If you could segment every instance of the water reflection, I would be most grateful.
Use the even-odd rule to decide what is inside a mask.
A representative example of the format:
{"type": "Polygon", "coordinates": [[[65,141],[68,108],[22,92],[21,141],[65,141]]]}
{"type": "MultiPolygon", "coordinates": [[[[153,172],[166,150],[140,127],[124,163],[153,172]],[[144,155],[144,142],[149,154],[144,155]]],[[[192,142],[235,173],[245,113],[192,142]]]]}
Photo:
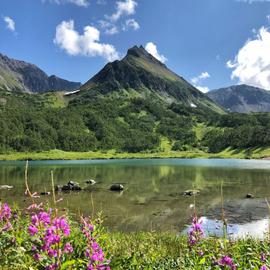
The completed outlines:
{"type": "MultiPolygon", "coordinates": [[[[262,239],[267,235],[268,231],[268,219],[264,218],[266,219],[257,220],[259,221],[248,222],[244,224],[228,224],[227,229],[228,238],[233,239],[249,237],[252,237],[262,239]]],[[[202,217],[202,226],[206,236],[215,236],[222,237],[224,234],[223,224],[222,221],[209,219],[206,217],[202,217]]],[[[188,232],[184,229],[184,233],[188,232]]]]}
{"type": "MultiPolygon", "coordinates": [[[[220,219],[220,186],[223,181],[226,216],[230,222],[241,224],[252,222],[257,222],[267,216],[267,208],[263,199],[270,195],[270,161],[230,160],[187,160],[173,159],[171,160],[141,160],[81,161],[72,162],[62,161],[30,162],[29,179],[31,189],[39,192],[50,189],[50,170],[54,171],[55,184],[60,185],[64,184],[69,180],[74,180],[80,183],[85,190],[78,193],[69,193],[59,194],[63,199],[59,207],[67,207],[75,213],[91,214],[95,212],[102,211],[105,217],[105,224],[112,230],[132,231],[143,230],[181,231],[190,221],[192,213],[189,206],[193,203],[193,197],[183,197],[181,193],[194,187],[201,190],[200,195],[196,197],[196,204],[199,215],[207,217],[212,220],[220,219]],[[120,194],[109,191],[110,185],[115,182],[124,183],[125,191],[120,194]],[[95,179],[97,184],[93,186],[87,186],[84,181],[90,178],[95,179]],[[253,193],[257,198],[253,200],[244,200],[246,193],[253,193]]],[[[14,189],[8,191],[0,190],[0,198],[11,203],[15,202],[22,206],[27,204],[24,195],[24,162],[0,162],[0,185],[14,185],[14,189]]],[[[47,197],[42,199],[48,202],[51,198],[47,197]]]]}

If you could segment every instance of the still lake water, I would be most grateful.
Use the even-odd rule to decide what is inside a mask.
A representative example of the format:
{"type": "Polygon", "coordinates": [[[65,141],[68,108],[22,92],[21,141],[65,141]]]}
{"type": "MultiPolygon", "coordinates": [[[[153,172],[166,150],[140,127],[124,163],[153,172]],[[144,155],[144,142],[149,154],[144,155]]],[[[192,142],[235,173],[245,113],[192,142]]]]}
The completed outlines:
{"type": "MultiPolygon", "coordinates": [[[[58,194],[63,200],[57,207],[62,208],[68,208],[74,213],[92,214],[101,211],[105,219],[104,223],[111,230],[132,231],[149,230],[181,232],[191,220],[193,209],[191,208],[194,198],[181,196],[183,191],[195,188],[201,191],[196,198],[196,203],[198,214],[204,217],[204,225],[210,232],[221,233],[217,230],[220,226],[217,220],[221,218],[221,202],[220,189],[223,182],[224,204],[226,217],[230,223],[229,232],[239,236],[247,233],[260,237],[268,225],[268,210],[266,205],[265,198],[270,196],[270,161],[256,160],[212,159],[160,159],[134,160],[105,160],[71,161],[35,161],[29,162],[29,183],[32,191],[39,191],[50,190],[50,170],[54,171],[55,185],[62,185],[71,180],[79,182],[82,187],[87,187],[84,191],[58,194]],[[121,193],[109,191],[111,183],[123,183],[125,190],[121,193]],[[96,180],[97,184],[93,186],[87,186],[84,181],[91,178],[96,180]],[[255,195],[255,199],[245,199],[247,192],[255,195]]],[[[24,190],[24,170],[25,162],[0,162],[0,185],[11,185],[15,187],[11,190],[0,190],[0,199],[5,201],[23,206],[28,205],[30,201],[25,201],[24,190]]],[[[50,200],[50,197],[42,197],[41,200],[50,200]]]]}

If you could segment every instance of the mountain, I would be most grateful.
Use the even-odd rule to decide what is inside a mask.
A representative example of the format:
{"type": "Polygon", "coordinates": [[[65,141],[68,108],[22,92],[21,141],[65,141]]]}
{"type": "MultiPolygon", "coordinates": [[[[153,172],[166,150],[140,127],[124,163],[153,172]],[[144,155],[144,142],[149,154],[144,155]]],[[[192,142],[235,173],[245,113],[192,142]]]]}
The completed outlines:
{"type": "Polygon", "coordinates": [[[80,87],[81,84],[76,82],[71,82],[60,78],[54,75],[53,76],[49,76],[43,71],[35,65],[22,61],[16,60],[0,54],[0,87],[9,91],[17,91],[37,93],[41,92],[62,90],[67,91],[74,90],[80,87]]]}
{"type": "MultiPolygon", "coordinates": [[[[97,74],[85,84],[78,89],[65,93],[61,92],[46,92],[33,95],[22,91],[7,91],[0,87],[0,153],[27,152],[59,149],[66,151],[98,151],[127,152],[168,153],[172,151],[203,151],[218,152],[227,149],[249,149],[253,147],[268,147],[270,143],[269,126],[270,114],[236,114],[226,113],[221,107],[182,78],[170,70],[162,63],[157,60],[142,47],[135,47],[129,50],[127,54],[122,60],[109,63],[97,74]]],[[[20,81],[14,79],[15,68],[8,67],[9,74],[4,73],[5,78],[9,83],[21,86],[20,81]]],[[[31,77],[33,66],[30,64],[30,69],[25,72],[25,78],[31,77]]],[[[39,71],[40,76],[45,73],[34,67],[34,71],[39,71]]],[[[54,85],[58,84],[58,79],[53,77],[54,85]]],[[[17,71],[19,65],[28,65],[15,62],[17,71]]],[[[250,93],[250,100],[254,99],[250,93]]],[[[246,151],[249,158],[250,152],[246,151]]]]}
{"type": "Polygon", "coordinates": [[[153,95],[168,103],[181,103],[187,106],[195,108],[204,108],[220,112],[223,110],[205,95],[182,78],[167,68],[165,64],[162,63],[150,54],[141,46],[134,46],[133,48],[129,49],[127,55],[122,60],[109,63],[99,72],[81,87],[81,91],[95,90],[102,94],[115,93],[143,96],[153,95]]]}
{"type": "Polygon", "coordinates": [[[221,88],[216,90],[210,91],[207,95],[213,100],[225,108],[233,112],[245,113],[258,112],[270,112],[270,91],[247,85],[236,85],[225,88],[221,88]]]}

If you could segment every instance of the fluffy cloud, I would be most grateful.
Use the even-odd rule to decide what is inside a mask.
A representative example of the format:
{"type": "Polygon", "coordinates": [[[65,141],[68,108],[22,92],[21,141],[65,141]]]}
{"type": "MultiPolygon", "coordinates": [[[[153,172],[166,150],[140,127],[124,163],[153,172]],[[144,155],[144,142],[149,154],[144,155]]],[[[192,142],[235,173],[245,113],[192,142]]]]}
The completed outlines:
{"type": "Polygon", "coordinates": [[[110,16],[107,16],[108,19],[115,22],[116,21],[120,19],[120,17],[124,16],[125,15],[127,16],[132,15],[135,13],[136,5],[137,7],[137,2],[133,0],[127,0],[123,1],[117,1],[116,4],[116,12],[110,16]]]}
{"type": "Polygon", "coordinates": [[[105,34],[112,35],[119,33],[118,27],[114,25],[112,27],[108,28],[105,30],[105,34]]]}
{"type": "Polygon", "coordinates": [[[257,87],[263,88],[270,91],[270,33],[268,29],[263,26],[258,32],[255,38],[246,42],[244,46],[240,49],[237,55],[233,61],[227,61],[227,67],[233,69],[231,77],[233,79],[237,78],[241,84],[248,84],[257,87]]]}
{"type": "Polygon", "coordinates": [[[123,30],[127,30],[131,28],[131,29],[135,30],[135,31],[140,29],[140,26],[138,22],[134,19],[128,19],[128,21],[127,19],[123,28],[123,30]]]}
{"type": "Polygon", "coordinates": [[[124,0],[122,1],[117,1],[116,4],[116,11],[111,16],[105,15],[105,20],[101,20],[100,19],[99,24],[102,29],[104,29],[105,34],[112,35],[119,33],[119,30],[127,31],[129,29],[138,30],[140,27],[139,23],[134,19],[128,19],[124,22],[119,23],[121,17],[125,16],[129,16],[134,14],[136,10],[137,2],[134,0],[124,0]]]}
{"type": "Polygon", "coordinates": [[[74,20],[64,21],[59,24],[56,28],[56,33],[54,41],[55,44],[65,51],[70,55],[80,55],[92,57],[95,56],[100,56],[104,57],[107,61],[113,61],[119,59],[119,55],[117,51],[113,45],[108,44],[100,43],[100,32],[96,28],[92,26],[88,26],[84,27],[84,31],[83,34],[78,33],[74,28],[74,20]]]}
{"type": "Polygon", "coordinates": [[[270,2],[270,0],[236,0],[239,2],[243,2],[251,4],[257,2],[270,2]]]}
{"type": "Polygon", "coordinates": [[[208,78],[210,78],[210,74],[207,72],[202,72],[201,74],[196,77],[192,78],[191,81],[193,83],[194,87],[195,87],[201,91],[201,92],[205,93],[209,92],[209,88],[205,86],[197,85],[199,84],[204,80],[208,78]]]}
{"type": "Polygon", "coordinates": [[[207,87],[201,86],[197,86],[195,85],[196,88],[202,92],[205,93],[209,92],[209,88],[207,87]]]}
{"type": "Polygon", "coordinates": [[[157,59],[161,62],[163,63],[168,60],[167,59],[164,55],[163,55],[159,53],[157,47],[154,43],[150,42],[148,42],[145,47],[146,51],[147,51],[157,59]]]}
{"type": "Polygon", "coordinates": [[[204,79],[210,78],[210,76],[208,72],[203,72],[198,76],[191,79],[193,80],[191,80],[193,84],[196,84],[200,81],[204,79]]]}
{"type": "Polygon", "coordinates": [[[14,32],[16,30],[15,27],[15,21],[11,18],[8,16],[6,16],[3,18],[6,23],[7,28],[11,31],[14,32]]]}
{"type": "Polygon", "coordinates": [[[48,1],[52,3],[60,4],[64,4],[69,3],[74,4],[78,6],[87,7],[89,4],[89,0],[41,0],[44,2],[48,1]]]}

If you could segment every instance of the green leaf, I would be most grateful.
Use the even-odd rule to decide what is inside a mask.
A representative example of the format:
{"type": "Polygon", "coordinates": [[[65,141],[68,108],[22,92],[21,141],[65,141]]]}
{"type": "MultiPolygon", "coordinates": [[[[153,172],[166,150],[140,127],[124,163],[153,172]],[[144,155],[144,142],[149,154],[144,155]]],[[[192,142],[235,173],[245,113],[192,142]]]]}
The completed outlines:
{"type": "Polygon", "coordinates": [[[61,269],[61,270],[65,270],[66,269],[70,266],[74,265],[76,262],[76,260],[69,260],[71,261],[67,261],[62,264],[61,269]]]}
{"type": "Polygon", "coordinates": [[[199,265],[205,264],[206,259],[205,258],[205,257],[201,259],[199,263],[199,265]]]}

